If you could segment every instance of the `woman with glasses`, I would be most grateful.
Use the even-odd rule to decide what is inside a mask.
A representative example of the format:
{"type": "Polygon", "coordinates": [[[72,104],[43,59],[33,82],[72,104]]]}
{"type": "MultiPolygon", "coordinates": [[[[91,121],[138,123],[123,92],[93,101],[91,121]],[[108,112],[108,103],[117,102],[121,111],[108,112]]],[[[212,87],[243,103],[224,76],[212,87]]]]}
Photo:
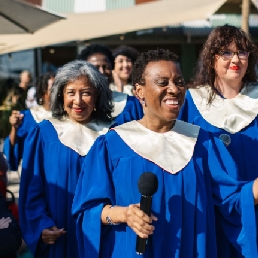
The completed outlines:
{"type": "MultiPolygon", "coordinates": [[[[224,25],[213,30],[209,36],[201,52],[199,62],[193,82],[193,86],[187,93],[185,102],[180,114],[179,119],[198,125],[202,128],[212,133],[222,141],[235,161],[238,172],[229,171],[229,176],[239,180],[254,180],[258,175],[258,158],[255,150],[258,146],[258,86],[255,68],[257,61],[257,47],[249,36],[242,30],[233,26],[228,25],[224,25]]],[[[225,240],[224,233],[219,227],[220,215],[217,211],[217,223],[218,257],[242,257],[236,249],[225,240]]],[[[234,232],[234,225],[224,225],[229,229],[224,232],[234,232]]]]}

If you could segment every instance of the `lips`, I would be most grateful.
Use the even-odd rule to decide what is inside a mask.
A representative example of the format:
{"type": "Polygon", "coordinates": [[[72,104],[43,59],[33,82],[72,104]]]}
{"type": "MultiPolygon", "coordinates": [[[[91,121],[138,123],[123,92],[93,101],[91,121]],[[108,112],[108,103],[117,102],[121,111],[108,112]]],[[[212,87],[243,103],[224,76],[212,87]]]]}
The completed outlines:
{"type": "Polygon", "coordinates": [[[73,108],[73,109],[76,113],[80,113],[84,111],[84,109],[82,108],[73,108]]]}
{"type": "Polygon", "coordinates": [[[233,66],[229,68],[232,70],[239,70],[240,69],[239,66],[233,66]]]}

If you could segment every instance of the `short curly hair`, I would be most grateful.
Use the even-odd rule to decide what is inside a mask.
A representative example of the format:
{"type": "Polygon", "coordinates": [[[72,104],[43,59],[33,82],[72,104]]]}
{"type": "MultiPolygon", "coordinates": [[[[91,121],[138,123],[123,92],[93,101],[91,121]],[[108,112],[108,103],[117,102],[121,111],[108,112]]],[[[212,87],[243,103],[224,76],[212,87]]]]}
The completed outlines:
{"type": "Polygon", "coordinates": [[[113,53],[113,58],[115,59],[118,55],[122,55],[127,57],[131,59],[132,61],[132,63],[134,63],[138,57],[139,56],[139,52],[134,48],[129,46],[122,45],[114,49],[112,53],[113,53]]]}
{"type": "Polygon", "coordinates": [[[132,75],[132,81],[134,88],[136,83],[137,83],[141,85],[145,85],[145,81],[144,74],[146,67],[150,62],[165,61],[171,61],[175,63],[178,63],[178,56],[168,50],[162,49],[158,49],[156,50],[150,50],[146,52],[141,53],[141,54],[135,62],[134,65],[132,75]]]}
{"type": "Polygon", "coordinates": [[[52,72],[45,72],[47,73],[42,74],[37,77],[35,85],[36,89],[36,99],[38,104],[43,104],[43,98],[45,94],[48,90],[48,83],[49,79],[56,77],[54,76],[56,75],[52,72]]]}
{"type": "Polygon", "coordinates": [[[242,29],[226,24],[226,25],[215,27],[217,28],[213,29],[204,45],[202,50],[200,54],[198,63],[193,80],[193,87],[199,87],[203,85],[210,85],[212,89],[211,95],[209,99],[209,103],[211,103],[213,98],[216,94],[216,90],[214,86],[215,77],[214,64],[216,54],[225,49],[233,42],[236,44],[237,49],[244,50],[249,52],[248,65],[247,71],[243,78],[243,82],[257,82],[257,77],[255,67],[257,63],[258,57],[257,47],[254,43],[249,35],[245,33],[242,29]]]}
{"type": "Polygon", "coordinates": [[[87,61],[87,60],[91,55],[99,53],[105,55],[108,59],[113,70],[114,66],[114,59],[111,51],[106,45],[100,44],[91,44],[82,50],[81,52],[77,57],[78,60],[82,60],[87,61]]]}
{"type": "Polygon", "coordinates": [[[51,106],[52,116],[60,120],[67,115],[67,114],[63,107],[64,103],[64,89],[67,84],[81,78],[88,78],[91,84],[95,89],[97,93],[97,98],[95,104],[94,117],[98,120],[108,122],[112,120],[111,113],[113,108],[112,101],[112,92],[109,88],[109,85],[106,77],[99,72],[97,68],[88,62],[80,60],[76,60],[66,64],[62,67],[58,69],[51,91],[50,97],[51,101],[51,106]]]}

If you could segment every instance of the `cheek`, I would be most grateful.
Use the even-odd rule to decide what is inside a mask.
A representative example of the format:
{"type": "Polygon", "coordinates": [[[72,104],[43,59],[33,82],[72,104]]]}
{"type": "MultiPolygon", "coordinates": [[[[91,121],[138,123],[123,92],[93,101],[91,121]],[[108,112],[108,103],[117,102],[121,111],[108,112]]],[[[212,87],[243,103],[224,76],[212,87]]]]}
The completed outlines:
{"type": "Polygon", "coordinates": [[[86,104],[89,109],[94,109],[95,105],[96,97],[94,96],[87,96],[89,97],[84,97],[83,100],[85,104],[86,104]]]}
{"type": "Polygon", "coordinates": [[[121,68],[121,65],[117,63],[118,64],[115,64],[114,70],[117,72],[119,72],[121,68]]]}

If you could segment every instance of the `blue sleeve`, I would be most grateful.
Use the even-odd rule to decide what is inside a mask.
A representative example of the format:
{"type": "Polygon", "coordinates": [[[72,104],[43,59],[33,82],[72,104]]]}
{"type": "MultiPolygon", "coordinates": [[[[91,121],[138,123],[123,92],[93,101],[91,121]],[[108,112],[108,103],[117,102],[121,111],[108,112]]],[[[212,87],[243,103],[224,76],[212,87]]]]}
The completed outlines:
{"type": "Polygon", "coordinates": [[[32,252],[35,253],[36,251],[40,253],[40,248],[46,248],[41,238],[41,234],[44,229],[49,228],[55,225],[52,219],[48,216],[47,205],[45,200],[44,181],[44,141],[40,132],[39,124],[32,130],[31,130],[25,142],[26,151],[23,156],[23,160],[19,196],[19,215],[20,223],[24,239],[32,252]]]}
{"type": "Polygon", "coordinates": [[[128,96],[126,105],[124,109],[115,119],[115,123],[116,125],[120,125],[124,123],[129,122],[133,120],[138,120],[142,118],[143,116],[143,110],[142,106],[137,98],[133,96],[128,96]]]}
{"type": "Polygon", "coordinates": [[[214,137],[210,142],[208,149],[208,164],[211,175],[212,190],[214,198],[214,203],[222,214],[220,223],[228,239],[236,248],[240,252],[246,257],[257,257],[258,255],[257,251],[256,232],[257,229],[253,190],[252,191],[253,181],[249,182],[237,181],[232,178],[228,175],[227,171],[231,170],[230,173],[234,173],[237,168],[230,155],[223,144],[218,138],[214,137]]]}
{"type": "Polygon", "coordinates": [[[102,209],[105,204],[115,204],[114,189],[111,176],[112,164],[108,151],[107,144],[104,136],[100,136],[95,142],[93,146],[87,155],[84,161],[77,186],[73,203],[72,210],[73,215],[76,220],[76,231],[80,257],[84,257],[99,258],[100,246],[106,246],[105,253],[109,253],[108,248],[109,245],[101,242],[101,239],[108,242],[111,239],[106,236],[108,235],[102,236],[108,232],[109,227],[102,225],[101,218],[102,209]]]}
{"type": "Polygon", "coordinates": [[[24,143],[30,129],[31,130],[36,124],[36,123],[31,114],[29,110],[27,110],[19,112],[24,115],[24,117],[22,123],[17,130],[16,141],[14,146],[11,145],[9,136],[5,139],[4,143],[4,147],[3,151],[8,161],[9,167],[11,171],[17,171],[18,169],[19,164],[22,158],[24,149],[24,143]]]}

